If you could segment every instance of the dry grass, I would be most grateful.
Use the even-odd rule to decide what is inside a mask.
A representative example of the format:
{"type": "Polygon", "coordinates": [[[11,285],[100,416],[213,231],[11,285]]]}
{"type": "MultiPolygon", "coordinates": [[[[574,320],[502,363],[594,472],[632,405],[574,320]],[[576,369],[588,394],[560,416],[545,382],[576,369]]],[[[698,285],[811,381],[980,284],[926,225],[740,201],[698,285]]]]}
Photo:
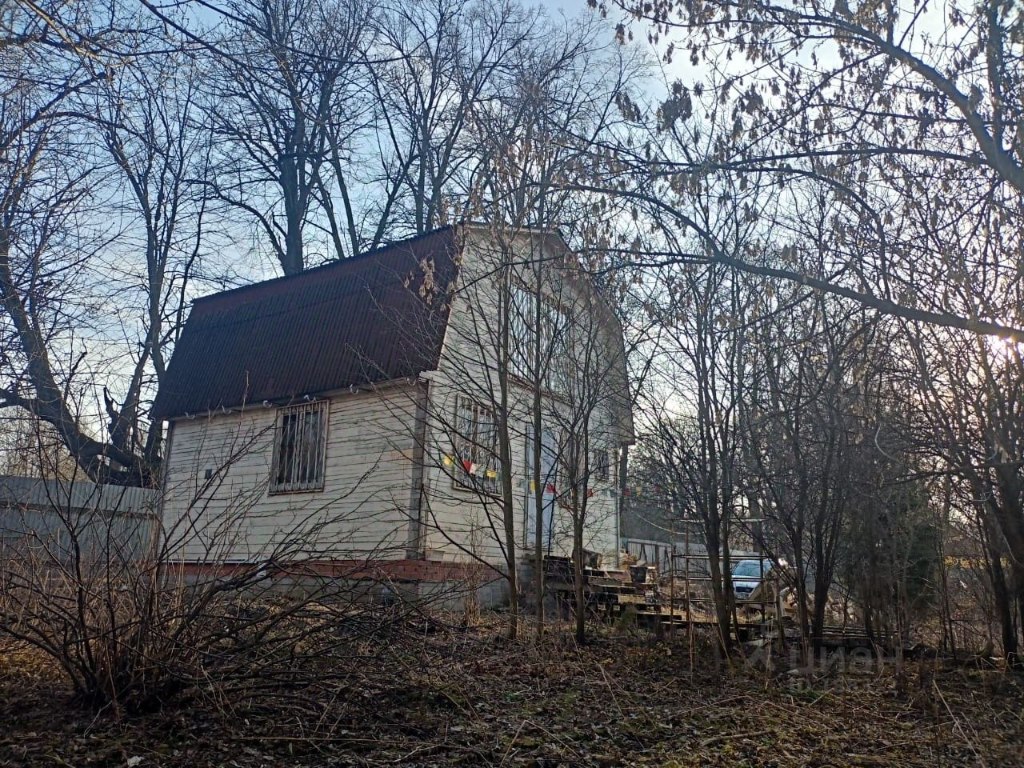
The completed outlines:
{"type": "Polygon", "coordinates": [[[697,658],[704,666],[691,675],[686,648],[654,643],[646,636],[609,634],[580,649],[562,632],[551,632],[543,644],[507,642],[494,625],[466,629],[425,621],[395,635],[350,651],[344,669],[326,659],[321,681],[294,691],[254,686],[225,698],[201,689],[174,710],[119,721],[71,709],[57,672],[27,651],[8,647],[0,651],[0,765],[149,766],[403,765],[656,766],[1024,766],[1024,690],[1019,679],[994,671],[910,665],[899,676],[890,669],[772,676],[741,663],[732,671],[718,669],[703,650],[697,658]]]}

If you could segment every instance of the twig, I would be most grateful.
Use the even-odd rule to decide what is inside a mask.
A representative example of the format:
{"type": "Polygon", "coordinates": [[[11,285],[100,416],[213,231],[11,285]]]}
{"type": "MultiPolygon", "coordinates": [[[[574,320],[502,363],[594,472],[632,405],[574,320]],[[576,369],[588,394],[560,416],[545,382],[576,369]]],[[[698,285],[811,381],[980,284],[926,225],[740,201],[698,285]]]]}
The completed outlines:
{"type": "Polygon", "coordinates": [[[969,736],[961,725],[960,721],[954,714],[948,704],[939,687],[935,681],[933,681],[933,687],[938,695],[951,719],[952,719],[957,731],[959,731],[981,766],[984,768],[986,764],[969,736]]]}
{"type": "Polygon", "coordinates": [[[511,751],[523,728],[530,720],[523,720],[520,724],[501,759],[499,767],[504,765],[511,751]]]}
{"type": "Polygon", "coordinates": [[[751,738],[755,737],[775,734],[775,729],[771,729],[743,732],[732,734],[720,734],[704,739],[700,744],[702,748],[710,746],[719,742],[745,738],[751,738]]]}

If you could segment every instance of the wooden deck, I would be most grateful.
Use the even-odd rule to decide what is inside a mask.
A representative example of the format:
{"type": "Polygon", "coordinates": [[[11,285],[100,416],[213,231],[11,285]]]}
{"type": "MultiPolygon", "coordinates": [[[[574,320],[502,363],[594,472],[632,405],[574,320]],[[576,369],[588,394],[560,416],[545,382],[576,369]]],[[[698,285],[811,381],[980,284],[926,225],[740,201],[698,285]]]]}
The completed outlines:
{"type": "MultiPolygon", "coordinates": [[[[627,569],[584,567],[584,596],[588,610],[612,622],[628,615],[644,626],[717,627],[718,623],[709,598],[700,598],[685,594],[685,590],[679,589],[680,579],[666,589],[660,582],[654,566],[634,566],[627,569]]],[[[745,602],[739,605],[733,630],[742,641],[756,637],[779,637],[778,603],[769,594],[762,600],[745,602]]],[[[546,587],[561,603],[570,606],[575,602],[571,560],[567,558],[545,558],[546,587]]],[[[874,644],[861,629],[827,626],[818,644],[827,649],[875,648],[874,644]]],[[[788,637],[796,634],[788,622],[781,632],[788,637]]]]}

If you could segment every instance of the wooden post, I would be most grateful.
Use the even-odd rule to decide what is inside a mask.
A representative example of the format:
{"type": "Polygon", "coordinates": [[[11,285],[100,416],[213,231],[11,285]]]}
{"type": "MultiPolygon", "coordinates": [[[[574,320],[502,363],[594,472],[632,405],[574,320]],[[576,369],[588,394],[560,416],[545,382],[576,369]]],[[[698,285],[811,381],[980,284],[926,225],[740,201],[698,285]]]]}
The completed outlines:
{"type": "Polygon", "coordinates": [[[691,592],[689,576],[689,565],[691,552],[690,537],[690,529],[689,525],[684,523],[685,528],[684,532],[685,552],[684,557],[685,561],[684,582],[684,587],[686,591],[686,613],[689,663],[691,676],[694,674],[695,665],[693,625],[691,607],[691,592]]]}
{"type": "Polygon", "coordinates": [[[669,602],[670,614],[669,612],[670,626],[669,633],[670,641],[674,642],[675,636],[675,552],[674,515],[670,515],[670,548],[669,569],[670,579],[669,602]]]}

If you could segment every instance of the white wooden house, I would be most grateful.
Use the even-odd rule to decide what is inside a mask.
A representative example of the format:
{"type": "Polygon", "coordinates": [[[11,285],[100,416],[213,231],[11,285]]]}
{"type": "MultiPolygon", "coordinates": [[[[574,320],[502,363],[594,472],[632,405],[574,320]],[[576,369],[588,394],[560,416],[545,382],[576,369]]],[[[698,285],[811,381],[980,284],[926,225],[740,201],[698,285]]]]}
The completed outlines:
{"type": "Polygon", "coordinates": [[[567,555],[572,551],[571,518],[586,504],[584,547],[615,561],[619,548],[619,478],[633,434],[621,325],[558,234],[528,231],[506,240],[482,225],[449,227],[348,260],[199,299],[195,303],[154,406],[155,417],[168,423],[163,506],[164,528],[184,562],[200,567],[242,562],[300,562],[327,572],[361,562],[400,578],[441,581],[474,563],[505,569],[508,535],[503,514],[511,508],[517,564],[533,553],[539,519],[544,552],[567,555]],[[540,434],[540,472],[534,470],[534,434],[540,434]]]}

